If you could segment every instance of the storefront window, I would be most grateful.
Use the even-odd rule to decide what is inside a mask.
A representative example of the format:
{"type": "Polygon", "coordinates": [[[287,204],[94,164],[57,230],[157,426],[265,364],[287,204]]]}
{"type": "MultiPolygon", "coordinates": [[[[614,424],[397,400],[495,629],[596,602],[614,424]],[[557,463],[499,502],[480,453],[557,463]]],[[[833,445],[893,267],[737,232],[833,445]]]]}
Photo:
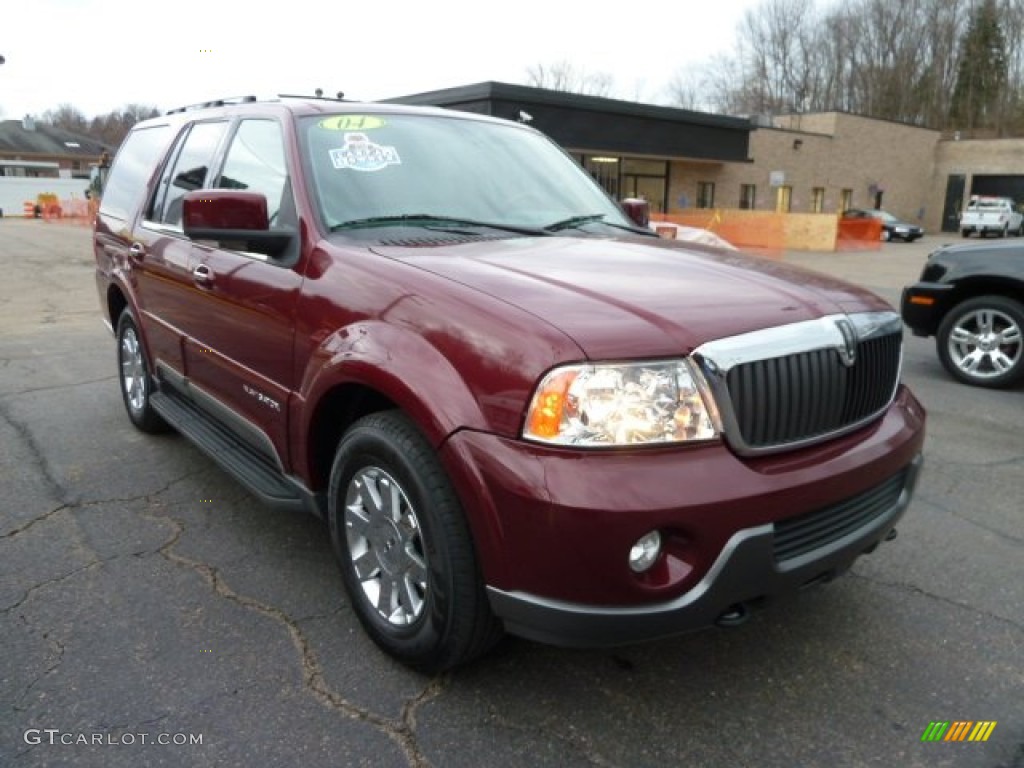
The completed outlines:
{"type": "Polygon", "coordinates": [[[812,199],[811,210],[815,213],[821,213],[824,209],[824,205],[825,189],[820,187],[816,187],[812,189],[812,199]]]}
{"type": "Polygon", "coordinates": [[[666,212],[668,165],[667,161],[596,155],[582,155],[581,160],[582,165],[601,186],[616,200],[633,197],[641,197],[649,202],[651,212],[666,212]]]}
{"type": "Polygon", "coordinates": [[[697,182],[697,208],[714,208],[715,186],[714,182],[702,181],[697,182]]]}
{"type": "Polygon", "coordinates": [[[756,185],[750,184],[742,184],[740,188],[740,193],[739,208],[743,210],[754,210],[756,207],[756,185]]]}
{"type": "Polygon", "coordinates": [[[792,187],[788,186],[779,186],[776,191],[776,213],[789,213],[791,209],[792,187]]]}
{"type": "Polygon", "coordinates": [[[619,199],[619,189],[620,159],[616,157],[604,156],[584,156],[583,166],[599,184],[615,199],[619,199]]]}

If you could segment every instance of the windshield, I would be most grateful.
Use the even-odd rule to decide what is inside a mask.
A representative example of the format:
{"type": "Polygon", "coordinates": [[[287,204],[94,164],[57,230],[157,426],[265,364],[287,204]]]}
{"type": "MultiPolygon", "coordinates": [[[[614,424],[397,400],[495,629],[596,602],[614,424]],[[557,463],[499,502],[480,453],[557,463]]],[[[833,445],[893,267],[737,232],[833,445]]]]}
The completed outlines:
{"type": "Polygon", "coordinates": [[[429,221],[431,216],[471,224],[538,230],[546,227],[603,223],[622,228],[634,226],[602,189],[552,141],[532,130],[512,124],[493,123],[457,116],[390,114],[345,114],[307,118],[302,125],[302,139],[311,174],[313,193],[326,226],[332,231],[429,221]]]}

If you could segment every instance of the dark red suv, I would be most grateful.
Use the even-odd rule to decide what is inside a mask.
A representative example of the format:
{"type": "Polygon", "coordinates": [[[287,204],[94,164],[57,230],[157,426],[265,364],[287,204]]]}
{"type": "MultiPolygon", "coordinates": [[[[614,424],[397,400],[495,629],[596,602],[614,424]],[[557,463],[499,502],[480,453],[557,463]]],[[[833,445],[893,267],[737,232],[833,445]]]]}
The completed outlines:
{"type": "Polygon", "coordinates": [[[926,415],[900,381],[901,321],[888,304],[859,288],[733,252],[663,240],[637,225],[555,143],[523,124],[435,109],[285,98],[187,108],[137,125],[116,156],[95,227],[97,283],[104,312],[116,335],[120,384],[130,420],[144,432],[172,427],[193,440],[260,498],[277,506],[306,508],[326,518],[351,603],[374,641],[407,664],[428,672],[448,668],[485,652],[503,631],[569,646],[603,646],[654,638],[715,623],[740,623],[752,606],[838,574],[892,533],[908,504],[920,464],[926,415]]]}

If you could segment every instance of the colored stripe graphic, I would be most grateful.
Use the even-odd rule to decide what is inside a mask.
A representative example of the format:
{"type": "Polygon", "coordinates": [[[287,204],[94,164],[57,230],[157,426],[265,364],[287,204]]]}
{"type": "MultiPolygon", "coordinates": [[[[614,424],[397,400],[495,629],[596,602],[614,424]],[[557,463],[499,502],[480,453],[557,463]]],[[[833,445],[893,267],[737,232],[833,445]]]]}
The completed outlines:
{"type": "Polygon", "coordinates": [[[997,723],[996,721],[983,721],[978,723],[970,735],[968,741],[987,741],[991,735],[997,723]]]}
{"type": "Polygon", "coordinates": [[[963,741],[966,737],[970,728],[975,724],[971,721],[954,721],[944,740],[945,741],[963,741]]]}
{"type": "Polygon", "coordinates": [[[931,721],[922,734],[921,742],[935,742],[939,741],[954,742],[972,741],[977,742],[988,741],[998,721],[931,721]]]}

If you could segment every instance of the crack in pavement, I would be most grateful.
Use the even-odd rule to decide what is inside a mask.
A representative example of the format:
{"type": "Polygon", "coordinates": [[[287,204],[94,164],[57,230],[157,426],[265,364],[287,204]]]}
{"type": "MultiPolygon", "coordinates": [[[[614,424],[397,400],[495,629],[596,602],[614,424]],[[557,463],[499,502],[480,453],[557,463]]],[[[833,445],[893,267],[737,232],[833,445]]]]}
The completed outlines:
{"type": "MultiPolygon", "coordinates": [[[[65,656],[65,645],[58,640],[50,638],[48,634],[44,632],[43,639],[50,644],[50,646],[56,654],[56,660],[48,667],[37,675],[32,680],[18,696],[14,697],[13,702],[10,708],[13,712],[25,712],[28,708],[19,707],[20,703],[25,699],[40,680],[54,672],[63,662],[63,656],[65,656]]],[[[30,625],[28,618],[22,615],[22,621],[26,626],[30,625]]]]}
{"type": "Polygon", "coordinates": [[[882,586],[917,594],[984,617],[999,622],[1007,624],[1014,628],[1024,630],[1024,624],[1009,618],[997,615],[968,604],[962,603],[947,597],[930,592],[916,585],[903,582],[888,581],[851,570],[848,576],[861,579],[882,586]]]}
{"type": "Polygon", "coordinates": [[[553,738],[566,745],[590,764],[602,768],[614,768],[618,764],[598,753],[586,737],[578,733],[574,725],[568,724],[568,732],[561,730],[566,727],[560,717],[555,715],[533,725],[508,720],[505,716],[495,711],[492,706],[486,719],[495,725],[516,734],[540,735],[545,742],[553,738]]]}
{"type": "Polygon", "coordinates": [[[0,541],[13,538],[22,534],[37,524],[45,521],[56,514],[64,510],[70,511],[109,504],[121,504],[139,502],[151,502],[154,497],[162,495],[168,491],[175,485],[185,480],[204,473],[209,470],[198,469],[189,471],[177,478],[168,482],[158,490],[126,497],[114,497],[92,500],[82,500],[76,503],[64,503],[57,507],[27,521],[17,528],[0,535],[0,541]]]}
{"type": "Polygon", "coordinates": [[[30,529],[37,524],[44,522],[61,511],[73,509],[75,506],[65,503],[34,518],[27,521],[20,526],[6,533],[0,534],[0,540],[9,539],[13,538],[21,534],[30,529]]]}
{"type": "MultiPolygon", "coordinates": [[[[942,502],[925,494],[918,494],[919,499],[941,511],[955,518],[986,531],[997,537],[1018,545],[1024,545],[1024,540],[1014,535],[993,527],[989,526],[946,505],[942,502]]],[[[954,487],[959,487],[959,481],[954,487]]]]}
{"type": "Polygon", "coordinates": [[[1016,465],[1024,463],[1024,455],[1000,460],[988,462],[968,462],[938,457],[931,459],[940,466],[945,465],[952,467],[975,468],[993,468],[1012,467],[1016,465]]]}
{"type": "Polygon", "coordinates": [[[57,479],[45,455],[27,425],[25,425],[13,418],[0,400],[0,417],[10,426],[25,445],[28,451],[41,470],[43,478],[57,499],[66,504],[73,504],[76,500],[70,497],[67,490],[57,479]]]}
{"type": "Polygon", "coordinates": [[[154,521],[172,524],[174,528],[173,536],[157,550],[166,560],[195,572],[206,582],[216,595],[273,620],[285,628],[299,657],[304,685],[311,695],[323,705],[349,719],[369,724],[389,738],[402,752],[411,768],[428,768],[431,764],[419,747],[415,736],[416,713],[425,704],[443,693],[450,683],[450,676],[442,675],[431,679],[422,691],[404,704],[399,719],[392,719],[351,702],[330,687],[310,642],[296,621],[280,609],[234,591],[221,577],[218,568],[177,553],[174,549],[187,529],[182,522],[170,516],[159,516],[144,510],[140,515],[154,521]]]}
{"type": "Polygon", "coordinates": [[[66,573],[51,578],[33,585],[27,589],[21,597],[14,603],[6,607],[0,608],[0,615],[8,614],[16,609],[27,601],[35,592],[66,580],[82,572],[93,568],[109,560],[124,556],[122,555],[118,555],[108,558],[93,560],[66,573]]]}

